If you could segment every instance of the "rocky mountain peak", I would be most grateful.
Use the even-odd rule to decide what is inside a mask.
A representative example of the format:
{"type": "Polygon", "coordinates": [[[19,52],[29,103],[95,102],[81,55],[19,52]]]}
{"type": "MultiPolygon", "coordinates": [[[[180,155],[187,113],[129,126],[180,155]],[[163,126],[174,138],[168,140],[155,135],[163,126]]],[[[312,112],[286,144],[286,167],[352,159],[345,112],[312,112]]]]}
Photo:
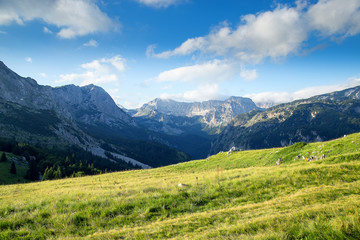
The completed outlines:
{"type": "Polygon", "coordinates": [[[169,99],[163,99],[157,98],[137,109],[133,115],[135,117],[146,117],[148,118],[157,115],[154,113],[183,117],[201,117],[204,124],[211,128],[225,125],[235,116],[242,113],[245,113],[257,108],[254,102],[250,98],[237,97],[233,96],[225,100],[212,100],[201,102],[179,102],[169,99]]]}
{"type": "Polygon", "coordinates": [[[49,109],[55,106],[51,100],[51,88],[47,86],[42,86],[38,85],[34,79],[30,78],[24,78],[20,76],[7,67],[2,61],[0,64],[0,90],[1,94],[0,97],[7,101],[13,102],[22,105],[30,107],[35,107],[38,109],[49,109]]]}
{"type": "Polygon", "coordinates": [[[65,109],[72,114],[71,115],[79,121],[88,124],[90,124],[94,122],[111,124],[116,122],[117,125],[121,125],[126,124],[133,125],[135,124],[130,116],[124,112],[121,108],[119,108],[111,97],[103,88],[91,84],[82,87],[71,85],[53,88],[55,100],[65,109]]]}
{"type": "Polygon", "coordinates": [[[53,88],[52,87],[39,85],[34,79],[21,77],[10,69],[2,62],[0,62],[0,97],[6,101],[17,103],[21,105],[33,108],[52,110],[78,121],[90,124],[96,123],[106,123],[110,124],[114,123],[118,126],[131,125],[136,125],[131,117],[118,107],[109,94],[102,88],[92,84],[81,87],[73,85],[69,85],[53,88]]]}

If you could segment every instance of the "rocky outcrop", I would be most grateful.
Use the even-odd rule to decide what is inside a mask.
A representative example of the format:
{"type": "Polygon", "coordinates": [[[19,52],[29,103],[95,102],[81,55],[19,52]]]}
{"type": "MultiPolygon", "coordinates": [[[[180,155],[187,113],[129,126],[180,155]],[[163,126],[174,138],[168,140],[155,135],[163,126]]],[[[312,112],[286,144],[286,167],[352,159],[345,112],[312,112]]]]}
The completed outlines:
{"type": "Polygon", "coordinates": [[[116,104],[107,92],[100,87],[93,85],[89,85],[81,87],[73,85],[68,85],[66,86],[58,87],[52,89],[54,100],[63,109],[70,114],[73,119],[79,122],[90,125],[101,123],[114,127],[119,127],[117,128],[132,126],[136,126],[136,125],[132,118],[121,109],[116,104]]]}

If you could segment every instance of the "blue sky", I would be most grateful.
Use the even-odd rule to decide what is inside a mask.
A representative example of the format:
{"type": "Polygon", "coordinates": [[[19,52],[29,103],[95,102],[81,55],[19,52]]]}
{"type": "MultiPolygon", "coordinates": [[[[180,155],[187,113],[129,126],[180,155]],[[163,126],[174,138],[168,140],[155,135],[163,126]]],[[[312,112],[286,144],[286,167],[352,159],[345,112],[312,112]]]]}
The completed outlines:
{"type": "Polygon", "coordinates": [[[360,85],[360,0],[300,0],[296,1],[274,0],[254,0],[250,1],[224,0],[123,0],[114,1],[94,0],[14,0],[10,1],[0,0],[0,60],[22,76],[34,78],[38,83],[55,87],[68,84],[85,85],[92,83],[105,88],[116,102],[128,108],[134,108],[157,97],[170,98],[181,101],[202,101],[212,99],[223,99],[231,95],[251,97],[258,104],[284,102],[360,85]]]}

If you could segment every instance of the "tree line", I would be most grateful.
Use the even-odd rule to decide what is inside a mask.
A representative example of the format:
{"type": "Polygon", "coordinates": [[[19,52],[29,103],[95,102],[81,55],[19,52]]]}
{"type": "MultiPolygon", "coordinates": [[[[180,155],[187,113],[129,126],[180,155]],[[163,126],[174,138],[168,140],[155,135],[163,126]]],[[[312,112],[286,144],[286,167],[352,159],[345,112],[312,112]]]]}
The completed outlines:
{"type": "MultiPolygon", "coordinates": [[[[15,155],[24,157],[28,163],[28,169],[25,178],[29,180],[36,181],[41,179],[46,180],[57,179],[69,177],[77,177],[87,175],[93,175],[105,172],[128,170],[140,168],[137,166],[123,162],[112,162],[107,159],[101,157],[95,156],[91,153],[84,150],[76,146],[70,146],[65,149],[64,148],[56,147],[47,148],[39,146],[34,146],[4,139],[0,139],[0,151],[4,152],[12,153],[15,155]]],[[[16,174],[16,167],[14,161],[10,169],[10,170],[16,174]]],[[[5,153],[1,157],[0,161],[7,161],[5,153]]]]}

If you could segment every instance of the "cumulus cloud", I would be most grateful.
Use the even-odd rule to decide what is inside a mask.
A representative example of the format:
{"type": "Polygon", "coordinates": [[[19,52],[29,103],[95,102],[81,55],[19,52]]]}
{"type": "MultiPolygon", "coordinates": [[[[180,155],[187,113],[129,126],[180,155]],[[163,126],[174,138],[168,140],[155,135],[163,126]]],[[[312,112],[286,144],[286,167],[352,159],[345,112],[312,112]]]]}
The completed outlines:
{"type": "Polygon", "coordinates": [[[241,69],[240,76],[245,80],[250,81],[254,80],[258,78],[258,74],[256,70],[257,69],[250,69],[252,70],[245,69],[243,66],[241,69]]]}
{"type": "Polygon", "coordinates": [[[207,82],[216,82],[226,80],[232,77],[236,74],[236,66],[233,64],[228,62],[215,59],[215,60],[200,64],[196,64],[194,65],[176,68],[171,70],[165,71],[159,74],[155,79],[158,82],[202,82],[200,81],[207,82]]]}
{"type": "Polygon", "coordinates": [[[142,4],[144,4],[151,7],[160,8],[166,8],[172,5],[182,2],[184,0],[135,0],[138,2],[142,4]]]}
{"type": "Polygon", "coordinates": [[[89,42],[84,43],[83,46],[88,47],[97,47],[99,45],[97,41],[93,39],[89,40],[89,42]]]}
{"type": "Polygon", "coordinates": [[[188,39],[179,46],[174,49],[158,53],[152,52],[152,56],[160,58],[166,58],[174,56],[189,55],[198,52],[206,54],[236,59],[245,63],[249,62],[254,63],[258,63],[268,57],[274,59],[285,57],[291,54],[297,53],[304,48],[304,44],[314,33],[319,32],[326,37],[346,37],[358,34],[360,31],[360,0],[320,0],[315,4],[311,5],[307,5],[305,1],[297,1],[297,5],[293,7],[286,5],[280,5],[272,11],[261,12],[257,14],[251,14],[243,16],[241,24],[234,28],[225,23],[213,30],[208,35],[188,39]]]}
{"type": "Polygon", "coordinates": [[[336,91],[340,91],[349,88],[355,87],[360,85],[360,78],[353,78],[344,83],[331,85],[319,86],[309,87],[293,92],[266,92],[250,94],[245,95],[244,97],[248,97],[252,99],[258,106],[263,107],[270,107],[279,104],[289,102],[296,100],[309,98],[314,96],[328,93],[336,91]]]}
{"type": "Polygon", "coordinates": [[[27,57],[26,59],[25,57],[25,61],[29,63],[32,63],[32,58],[31,57],[27,57]]]}
{"type": "MultiPolygon", "coordinates": [[[[40,1],[36,0],[29,0],[25,1],[19,0],[12,0],[10,1],[0,1],[0,25],[7,25],[15,23],[22,25],[28,22],[36,19],[40,19],[48,24],[55,25],[59,30],[56,35],[62,38],[68,39],[98,32],[104,32],[114,28],[118,25],[113,21],[103,12],[102,12],[94,2],[89,0],[44,0],[40,1]]],[[[47,33],[51,32],[47,27],[42,30],[47,33]]]]}
{"type": "Polygon", "coordinates": [[[220,91],[218,84],[214,83],[212,84],[201,84],[194,90],[187,91],[183,93],[176,94],[172,94],[164,93],[160,95],[160,98],[165,99],[171,99],[179,101],[190,102],[196,102],[209,100],[223,98],[225,97],[220,94],[220,91]]]}
{"type": "Polygon", "coordinates": [[[127,60],[118,55],[111,58],[103,58],[98,60],[94,60],[90,62],[82,64],[81,67],[83,71],[82,73],[61,74],[59,78],[58,83],[73,83],[81,85],[81,86],[91,84],[100,85],[102,84],[118,82],[118,73],[124,72],[126,68],[125,64],[127,60]]]}
{"type": "Polygon", "coordinates": [[[324,37],[325,36],[340,35],[345,37],[355,35],[360,32],[360,1],[356,0],[320,0],[317,4],[311,6],[306,14],[308,21],[311,25],[310,28],[320,31],[324,37]]]}
{"type": "Polygon", "coordinates": [[[242,18],[242,24],[234,29],[225,24],[212,31],[206,36],[189,39],[173,50],[162,52],[154,55],[155,57],[164,58],[177,55],[188,55],[198,51],[211,55],[222,56],[232,56],[244,61],[251,61],[258,62],[266,57],[271,57],[275,58],[285,56],[292,52],[298,50],[302,43],[307,37],[307,33],[301,22],[301,14],[294,8],[290,8],[286,7],[279,7],[273,11],[264,12],[257,15],[247,15],[242,18]]]}

